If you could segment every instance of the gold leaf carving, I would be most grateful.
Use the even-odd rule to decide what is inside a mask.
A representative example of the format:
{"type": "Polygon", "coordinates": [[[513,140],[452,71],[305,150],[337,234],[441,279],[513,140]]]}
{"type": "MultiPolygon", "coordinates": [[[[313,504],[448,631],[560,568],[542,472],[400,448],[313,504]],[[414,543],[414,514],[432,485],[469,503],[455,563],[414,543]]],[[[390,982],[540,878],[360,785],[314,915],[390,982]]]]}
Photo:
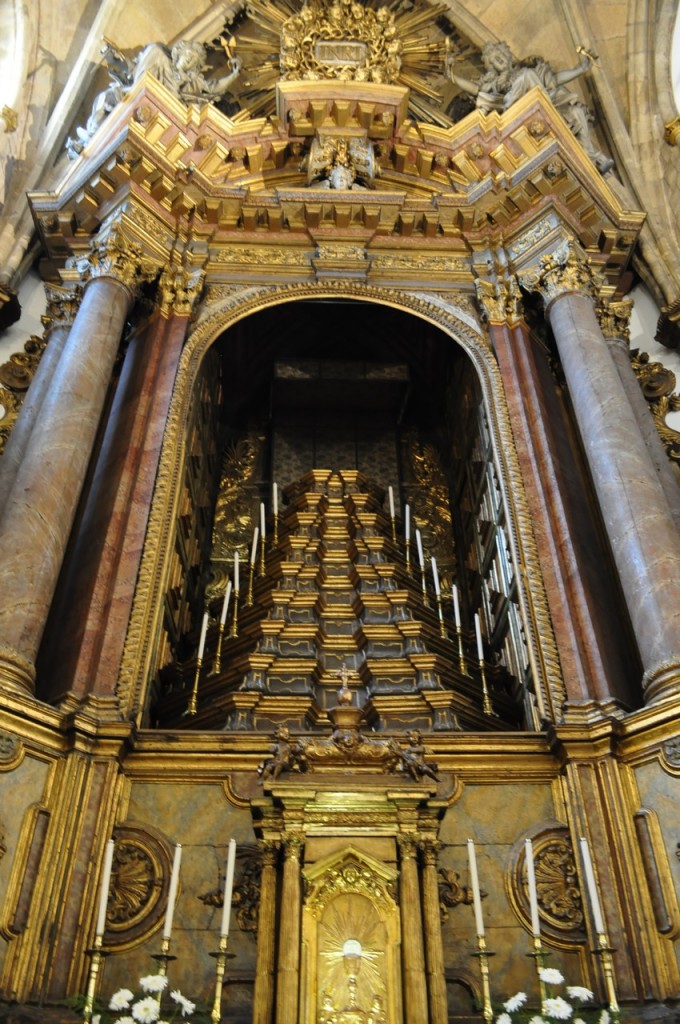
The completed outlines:
{"type": "Polygon", "coordinates": [[[534,862],[539,912],[544,920],[558,930],[570,931],[581,928],[584,922],[582,903],[574,854],[571,843],[567,837],[558,835],[544,838],[534,844],[534,862]]]}
{"type": "Polygon", "coordinates": [[[226,448],[224,455],[218,495],[215,509],[211,558],[211,580],[206,589],[206,596],[211,599],[224,593],[227,578],[226,563],[232,563],[235,550],[245,557],[252,534],[254,522],[253,516],[258,502],[258,488],[254,478],[262,450],[263,438],[253,433],[226,448]]]}
{"type": "Polygon", "coordinates": [[[631,363],[643,393],[649,405],[657,430],[669,457],[674,462],[680,462],[680,433],[665,421],[670,413],[680,410],[680,395],[675,393],[676,383],[675,374],[658,362],[650,362],[649,355],[636,349],[630,352],[631,363]]]}
{"type": "Polygon", "coordinates": [[[309,254],[306,250],[290,248],[280,248],[261,246],[256,247],[242,246],[224,246],[211,255],[211,262],[218,264],[271,265],[294,266],[309,266],[309,254]]]}
{"type": "Polygon", "coordinates": [[[124,840],[115,844],[112,871],[111,893],[107,913],[107,928],[115,930],[127,929],[148,912],[150,906],[158,898],[158,894],[153,861],[149,853],[138,841],[124,840]]]}

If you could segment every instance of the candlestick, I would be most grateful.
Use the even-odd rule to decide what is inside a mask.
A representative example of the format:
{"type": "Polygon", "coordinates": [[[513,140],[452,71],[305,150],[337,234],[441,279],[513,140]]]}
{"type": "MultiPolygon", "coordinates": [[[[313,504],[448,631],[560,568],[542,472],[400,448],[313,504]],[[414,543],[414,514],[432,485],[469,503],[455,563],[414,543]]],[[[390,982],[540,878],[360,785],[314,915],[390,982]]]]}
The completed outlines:
{"type": "Polygon", "coordinates": [[[190,716],[197,714],[197,696],[206,638],[209,618],[207,609],[203,616],[198,649],[194,677],[192,688],[187,708],[183,715],[190,716]]]}
{"type": "Polygon", "coordinates": [[[435,593],[438,597],[441,596],[439,576],[437,566],[436,559],[433,555],[431,558],[431,566],[433,578],[435,593]]]}
{"type": "Polygon", "coordinates": [[[232,622],[230,633],[231,638],[238,636],[238,607],[240,591],[239,582],[240,584],[240,575],[239,554],[236,550],[234,553],[234,596],[232,622]]]}
{"type": "Polygon", "coordinates": [[[273,493],[273,518],[274,522],[273,524],[274,536],[273,540],[275,548],[278,544],[278,486],[276,482],[274,482],[272,487],[273,493]]]}
{"type": "Polygon", "coordinates": [[[101,937],[105,932],[106,914],[109,894],[114,848],[114,839],[109,839],[106,845],[103,865],[97,921],[95,931],[95,935],[101,937]]]}
{"type": "Polygon", "coordinates": [[[533,847],[531,839],[525,839],[525,855],[529,896],[531,921],[532,933],[534,937],[540,937],[540,928],[538,903],[533,854],[533,847]]]}
{"type": "Polygon", "coordinates": [[[492,1024],[493,1020],[493,1012],[490,994],[490,984],[489,957],[495,954],[488,950],[486,944],[485,935],[477,935],[478,951],[472,955],[479,959],[480,972],[482,985],[483,1007],[483,1017],[486,1024],[492,1024]]]}
{"type": "Polygon", "coordinates": [[[582,860],[585,872],[587,886],[595,931],[600,935],[605,934],[605,927],[590,852],[587,841],[584,837],[580,837],[580,844],[582,860]]]}
{"type": "Polygon", "coordinates": [[[236,550],[234,553],[234,590],[237,594],[240,588],[240,569],[239,552],[236,550]]]}
{"type": "Polygon", "coordinates": [[[411,531],[410,524],[410,507],[407,503],[405,506],[405,538],[406,564],[407,572],[410,572],[410,535],[411,531]]]}
{"type": "Polygon", "coordinates": [[[452,592],[454,611],[454,619],[457,630],[461,628],[461,622],[459,601],[458,588],[455,582],[452,587],[452,592]]]}
{"type": "Polygon", "coordinates": [[[217,648],[213,668],[211,675],[218,675],[221,670],[221,656],[222,644],[232,587],[231,580],[228,580],[223,601],[219,623],[217,648]]]}
{"type": "Polygon", "coordinates": [[[169,952],[171,941],[169,936],[163,936],[161,943],[161,949],[159,953],[151,954],[153,959],[158,963],[158,974],[162,976],[166,976],[169,963],[177,958],[169,952]]]}
{"type": "Polygon", "coordinates": [[[416,528],[415,535],[419,561],[421,578],[421,586],[423,598],[423,604],[429,608],[429,603],[427,591],[424,556],[422,542],[421,532],[416,528]]]}
{"type": "Polygon", "coordinates": [[[475,618],[475,627],[478,657],[480,663],[484,661],[484,651],[481,630],[479,614],[475,612],[474,620],[475,618]]]}
{"type": "Polygon", "coordinates": [[[389,503],[392,537],[393,542],[396,543],[396,517],[393,486],[392,488],[391,484],[388,488],[389,503]]]}
{"type": "Polygon", "coordinates": [[[265,576],[265,555],[266,525],[265,506],[263,502],[260,505],[260,575],[265,576]]]}
{"type": "Polygon", "coordinates": [[[221,1008],[224,977],[227,959],[233,956],[228,950],[228,935],[221,935],[218,950],[209,954],[216,960],[216,970],[215,991],[213,1005],[211,1013],[211,1020],[212,1024],[219,1024],[221,1017],[221,1008]]]}
{"type": "Polygon", "coordinates": [[[251,549],[250,562],[251,566],[255,566],[259,535],[259,527],[256,526],[254,529],[251,549]]]}
{"type": "Polygon", "coordinates": [[[249,575],[247,599],[246,600],[247,605],[253,605],[253,588],[255,569],[256,557],[259,534],[259,528],[255,526],[253,537],[249,566],[249,575]]]}
{"type": "Polygon", "coordinates": [[[226,872],[225,880],[221,926],[221,937],[227,937],[229,932],[233,885],[235,864],[236,846],[236,841],[232,838],[229,843],[226,872]]]}
{"type": "Polygon", "coordinates": [[[478,877],[475,847],[473,839],[468,839],[467,844],[471,886],[473,897],[473,905],[477,935],[484,938],[485,933],[481,902],[481,895],[478,877]]]}
{"type": "Polygon", "coordinates": [[[538,985],[540,1001],[542,1005],[547,995],[546,985],[543,980],[542,973],[548,954],[543,947],[540,935],[533,936],[533,951],[527,955],[534,959],[538,985]]]}
{"type": "Polygon", "coordinates": [[[602,966],[610,1011],[614,1014],[618,1014],[620,1008],[617,1000],[614,980],[613,949],[609,944],[607,935],[604,931],[598,934],[598,948],[593,950],[594,954],[600,958],[602,966]]]}
{"type": "Polygon", "coordinates": [[[431,565],[433,577],[440,628],[440,634],[444,639],[447,636],[444,622],[440,584],[436,560],[435,556],[431,556],[431,565]]]}
{"type": "Polygon", "coordinates": [[[458,590],[457,586],[454,582],[452,590],[455,626],[456,631],[460,670],[463,675],[468,675],[464,653],[462,634],[458,590]]]}
{"type": "Polygon", "coordinates": [[[163,938],[169,940],[171,935],[175,907],[175,903],[178,889],[182,849],[181,845],[177,844],[175,848],[171,875],[166,913],[163,931],[163,938]]]}
{"type": "Polygon", "coordinates": [[[486,675],[486,670],[484,658],[484,653],[479,616],[478,613],[475,613],[475,626],[478,656],[482,688],[483,704],[483,710],[484,714],[491,716],[495,715],[489,693],[486,675]]]}
{"type": "Polygon", "coordinates": [[[105,957],[109,955],[108,952],[102,949],[102,935],[95,935],[94,944],[92,948],[86,951],[92,957],[89,973],[84,1007],[83,1010],[83,1018],[86,1024],[90,1024],[93,1015],[93,1011],[100,968],[105,957]]]}

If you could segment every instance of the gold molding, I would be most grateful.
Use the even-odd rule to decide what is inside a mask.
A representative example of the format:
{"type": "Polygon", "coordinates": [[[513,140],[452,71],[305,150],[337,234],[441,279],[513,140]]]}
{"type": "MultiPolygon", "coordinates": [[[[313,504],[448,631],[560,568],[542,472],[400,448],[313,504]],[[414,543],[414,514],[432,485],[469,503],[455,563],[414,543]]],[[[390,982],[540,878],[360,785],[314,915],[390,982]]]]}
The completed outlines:
{"type": "Polygon", "coordinates": [[[152,678],[163,605],[161,597],[167,585],[170,537],[176,515],[182,467],[186,456],[185,426],[192,399],[193,384],[203,357],[216,338],[234,323],[261,309],[301,299],[342,296],[346,298],[377,303],[414,314],[441,328],[467,352],[479,376],[499,465],[513,557],[518,568],[518,596],[526,630],[539,716],[556,719],[566,694],[539,564],[530,511],[526,498],[499,369],[488,348],[488,341],[460,319],[455,307],[438,297],[380,288],[357,282],[311,282],[243,289],[202,312],[201,319],[187,341],[180,360],[164,440],[136,590],[117,685],[121,711],[126,717],[145,706],[147,682],[152,678]]]}

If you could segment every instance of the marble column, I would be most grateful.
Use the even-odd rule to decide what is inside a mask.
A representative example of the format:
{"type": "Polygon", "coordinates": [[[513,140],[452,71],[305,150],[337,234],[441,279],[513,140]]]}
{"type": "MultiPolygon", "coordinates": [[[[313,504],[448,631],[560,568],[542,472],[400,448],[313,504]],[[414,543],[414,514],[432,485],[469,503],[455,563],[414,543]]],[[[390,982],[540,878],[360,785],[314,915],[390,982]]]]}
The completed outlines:
{"type": "Polygon", "coordinates": [[[284,861],[280,903],[281,907],[278,950],[277,990],[276,995],[276,1024],[290,1024],[298,1020],[301,925],[301,883],[300,862],[303,840],[296,836],[286,836],[284,840],[284,861]]]}
{"type": "Polygon", "coordinates": [[[0,591],[0,686],[32,692],[35,678],[35,661],[95,439],[125,321],[133,303],[136,284],[146,272],[140,250],[114,231],[93,249],[86,268],[89,278],[84,289],[82,303],[41,406],[12,488],[8,496],[0,531],[0,557],[3,567],[3,585],[0,591]]]}
{"type": "Polygon", "coordinates": [[[437,871],[437,851],[439,844],[433,841],[423,841],[422,846],[422,894],[427,983],[429,998],[429,1019],[432,1024],[448,1024],[448,1012],[443,945],[441,926],[439,891],[439,883],[437,871]]]}
{"type": "Polygon", "coordinates": [[[644,668],[643,685],[647,703],[674,698],[680,695],[680,536],[675,528],[669,505],[614,362],[595,315],[591,275],[587,263],[571,243],[542,259],[540,267],[521,276],[523,285],[542,294],[559,353],[579,429],[644,668]]]}
{"type": "Polygon", "coordinates": [[[252,1024],[271,1024],[274,1000],[275,929],[276,909],[276,883],[278,848],[277,843],[263,841],[259,844],[262,852],[262,870],[260,886],[260,900],[258,918],[256,964],[252,1024]]]}
{"type": "Polygon", "coordinates": [[[631,299],[617,302],[599,303],[596,309],[598,319],[639,427],[669,504],[676,527],[680,530],[680,484],[664,448],[646,400],[631,364],[629,340],[629,320],[633,305],[631,299]]]}
{"type": "Polygon", "coordinates": [[[26,450],[30,437],[51,382],[77,311],[80,298],[79,289],[47,286],[48,311],[42,322],[47,322],[46,335],[46,345],[23,401],[21,408],[0,460],[0,520],[26,450]]]}
{"type": "Polygon", "coordinates": [[[428,997],[426,981],[420,892],[417,857],[417,844],[415,838],[410,836],[398,836],[400,855],[400,907],[402,938],[401,943],[405,1017],[409,1024],[428,1024],[428,997]]]}

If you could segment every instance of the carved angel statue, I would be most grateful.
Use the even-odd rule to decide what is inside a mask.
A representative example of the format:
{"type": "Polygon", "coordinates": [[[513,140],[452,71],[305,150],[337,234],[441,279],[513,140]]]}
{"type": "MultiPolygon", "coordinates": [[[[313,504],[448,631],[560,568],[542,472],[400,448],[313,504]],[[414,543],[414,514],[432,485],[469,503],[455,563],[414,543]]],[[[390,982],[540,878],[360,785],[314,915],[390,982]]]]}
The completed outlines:
{"type": "Polygon", "coordinates": [[[307,175],[308,185],[319,188],[347,190],[366,189],[377,175],[379,170],[372,144],[369,140],[361,138],[346,139],[333,137],[322,140],[314,138],[307,159],[307,175]]]}
{"type": "Polygon", "coordinates": [[[148,71],[185,103],[212,102],[223,97],[240,73],[240,62],[238,58],[229,59],[229,73],[216,80],[205,76],[210,69],[205,45],[199,41],[182,40],[170,48],[161,43],[150,43],[130,60],[107,40],[101,52],[107,65],[110,82],[95,98],[90,115],[85,125],[76,128],[76,136],[67,138],[66,149],[71,160],[77,157],[105,119],[125,97],[135,83],[148,71]]]}
{"type": "Polygon", "coordinates": [[[257,769],[261,783],[267,780],[276,780],[283,771],[300,770],[304,767],[304,751],[302,745],[297,741],[290,739],[289,729],[285,726],[279,726],[275,733],[275,742],[271,748],[272,756],[261,763],[257,769]]]}
{"type": "Polygon", "coordinates": [[[409,730],[407,733],[408,747],[402,748],[395,739],[394,748],[399,758],[401,770],[407,772],[414,781],[421,781],[425,776],[439,782],[436,764],[425,760],[426,749],[422,742],[422,736],[419,730],[409,730]]]}
{"type": "Polygon", "coordinates": [[[486,113],[492,110],[506,110],[517,100],[536,86],[541,86],[603,175],[614,167],[613,161],[596,147],[590,132],[591,113],[575,92],[567,88],[568,83],[588,72],[594,57],[586,50],[579,48],[583,59],[573,68],[556,71],[542,57],[532,56],[520,62],[515,59],[505,42],[491,42],[483,47],[482,56],[485,72],[478,81],[473,82],[458,75],[455,71],[455,54],[451,50],[447,58],[447,72],[454,83],[474,97],[477,108],[486,113]]]}

